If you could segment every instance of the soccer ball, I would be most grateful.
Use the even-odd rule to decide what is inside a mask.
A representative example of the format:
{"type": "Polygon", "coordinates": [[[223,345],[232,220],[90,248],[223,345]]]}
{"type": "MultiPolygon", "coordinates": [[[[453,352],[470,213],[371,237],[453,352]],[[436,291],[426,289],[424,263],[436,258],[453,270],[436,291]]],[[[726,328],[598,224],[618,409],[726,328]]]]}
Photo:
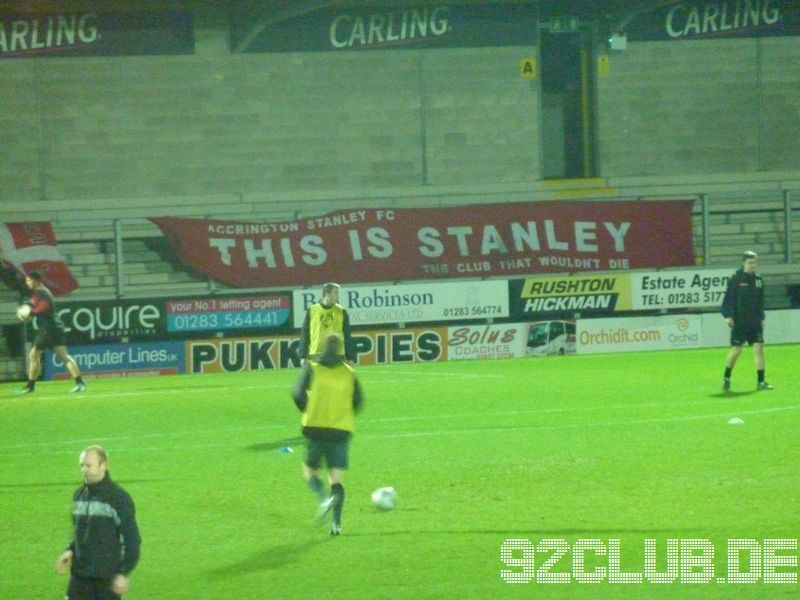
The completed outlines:
{"type": "Polygon", "coordinates": [[[388,511],[394,509],[397,504],[397,491],[392,487],[381,487],[372,492],[371,497],[373,504],[379,509],[388,511]]]}
{"type": "Polygon", "coordinates": [[[23,304],[17,308],[16,315],[20,321],[26,321],[30,317],[31,313],[31,306],[27,304],[23,304]]]}

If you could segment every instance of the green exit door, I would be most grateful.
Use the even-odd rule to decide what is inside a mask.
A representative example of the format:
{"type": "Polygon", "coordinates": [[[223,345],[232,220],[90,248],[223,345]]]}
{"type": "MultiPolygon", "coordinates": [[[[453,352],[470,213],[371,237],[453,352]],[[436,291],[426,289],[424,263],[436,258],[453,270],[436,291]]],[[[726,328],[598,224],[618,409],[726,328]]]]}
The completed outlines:
{"type": "Polygon", "coordinates": [[[540,22],[539,60],[541,67],[542,137],[543,171],[545,179],[562,178],[585,178],[595,176],[595,134],[594,117],[595,81],[591,67],[593,59],[593,30],[591,25],[580,21],[577,16],[554,17],[540,22]]]}

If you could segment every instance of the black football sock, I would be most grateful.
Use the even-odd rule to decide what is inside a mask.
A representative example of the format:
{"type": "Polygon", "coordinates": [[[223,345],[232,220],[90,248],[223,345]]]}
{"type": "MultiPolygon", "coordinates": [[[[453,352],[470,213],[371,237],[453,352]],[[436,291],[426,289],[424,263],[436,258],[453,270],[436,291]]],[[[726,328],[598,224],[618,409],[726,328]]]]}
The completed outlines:
{"type": "Polygon", "coordinates": [[[36,382],[35,380],[28,379],[26,387],[31,390],[34,390],[36,382]]]}
{"type": "Polygon", "coordinates": [[[762,369],[761,370],[757,370],[757,373],[758,383],[762,383],[765,379],[765,371],[766,370],[762,369]]]}
{"type": "Polygon", "coordinates": [[[731,377],[732,371],[732,367],[726,367],[724,375],[725,380],[726,379],[730,379],[731,377]]]}
{"type": "Polygon", "coordinates": [[[83,375],[80,375],[75,378],[76,383],[80,385],[83,385],[84,383],[82,376],[83,375]]]}
{"type": "Polygon", "coordinates": [[[312,475],[307,481],[310,488],[317,496],[321,502],[326,499],[326,495],[324,487],[320,479],[316,475],[312,475]]]}
{"type": "Polygon", "coordinates": [[[333,522],[340,525],[341,521],[343,506],[345,498],[345,492],[342,483],[332,484],[331,488],[331,492],[336,498],[333,511],[333,522]]]}

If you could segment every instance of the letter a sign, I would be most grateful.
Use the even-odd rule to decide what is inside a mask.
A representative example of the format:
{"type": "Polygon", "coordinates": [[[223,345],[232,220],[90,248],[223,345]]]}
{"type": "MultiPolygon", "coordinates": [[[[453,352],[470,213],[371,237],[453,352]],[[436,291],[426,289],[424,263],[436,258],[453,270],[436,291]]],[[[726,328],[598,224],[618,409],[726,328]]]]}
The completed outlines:
{"type": "Polygon", "coordinates": [[[535,58],[526,58],[521,60],[520,67],[520,73],[521,77],[526,78],[534,78],[536,75],[536,63],[535,58]]]}

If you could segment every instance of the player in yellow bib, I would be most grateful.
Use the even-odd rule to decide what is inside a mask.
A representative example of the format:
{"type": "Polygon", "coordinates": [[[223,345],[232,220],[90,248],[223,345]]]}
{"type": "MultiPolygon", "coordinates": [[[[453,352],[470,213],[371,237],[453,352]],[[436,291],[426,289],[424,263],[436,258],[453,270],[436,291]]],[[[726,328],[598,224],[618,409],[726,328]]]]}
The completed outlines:
{"type": "Polygon", "coordinates": [[[298,351],[303,367],[310,360],[323,354],[325,341],[330,334],[335,334],[343,340],[342,356],[351,363],[355,362],[352,350],[349,318],[346,309],[338,304],[341,288],[337,283],[326,283],[322,290],[322,299],[308,309],[302,326],[298,351]]]}
{"type": "Polygon", "coordinates": [[[331,535],[339,535],[341,531],[341,519],[345,496],[342,476],[348,465],[348,446],[355,424],[355,414],[361,407],[363,400],[361,388],[354,371],[342,356],[342,339],[336,334],[328,334],[323,353],[305,365],[292,393],[296,405],[302,412],[302,433],[308,440],[307,453],[304,465],[304,478],[319,500],[318,518],[322,519],[332,508],[333,512],[331,535]],[[330,484],[330,494],[326,493],[324,486],[318,475],[324,458],[327,467],[330,484]]]}

